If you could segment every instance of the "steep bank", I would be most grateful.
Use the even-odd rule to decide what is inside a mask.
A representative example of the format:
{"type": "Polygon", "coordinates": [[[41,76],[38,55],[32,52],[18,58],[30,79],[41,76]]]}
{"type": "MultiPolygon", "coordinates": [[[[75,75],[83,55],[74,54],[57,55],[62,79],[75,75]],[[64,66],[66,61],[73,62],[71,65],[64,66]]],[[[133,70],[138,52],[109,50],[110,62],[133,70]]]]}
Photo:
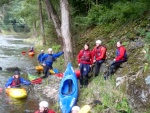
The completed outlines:
{"type": "MultiPolygon", "coordinates": [[[[80,49],[82,48],[85,42],[90,42],[91,48],[95,45],[95,40],[98,39],[102,40],[103,44],[107,47],[108,51],[107,52],[107,59],[101,68],[101,72],[99,76],[95,78],[93,77],[90,78],[90,82],[88,88],[80,89],[79,94],[78,105],[81,106],[92,103],[92,105],[96,99],[102,103],[92,107],[91,111],[95,113],[105,112],[108,113],[108,112],[112,113],[121,112],[134,113],[149,112],[150,103],[149,98],[150,94],[149,89],[149,85],[146,84],[145,79],[150,73],[149,68],[149,50],[148,41],[144,41],[149,39],[150,27],[149,22],[150,24],[150,12],[146,12],[145,14],[136,20],[129,22],[117,27],[113,28],[112,32],[108,32],[103,26],[98,26],[92,27],[82,32],[75,36],[76,40],[74,42],[75,57],[80,49]],[[109,65],[111,61],[115,55],[115,49],[116,49],[115,45],[117,40],[122,40],[124,45],[127,49],[128,57],[128,61],[122,65],[123,68],[118,69],[116,73],[106,81],[102,78],[107,70],[109,65]],[[121,78],[118,85],[116,80],[119,76],[121,78]]],[[[54,83],[44,81],[44,86],[49,88],[54,86],[54,84],[59,84],[59,81],[54,83]]],[[[55,99],[49,97],[44,92],[39,95],[45,95],[49,99],[55,99]]],[[[58,93],[58,87],[56,88],[54,87],[56,93],[58,93]]],[[[59,108],[57,103],[56,110],[59,108]]],[[[59,63],[57,64],[61,67],[59,63]]],[[[57,97],[55,100],[57,101],[57,97]]]]}

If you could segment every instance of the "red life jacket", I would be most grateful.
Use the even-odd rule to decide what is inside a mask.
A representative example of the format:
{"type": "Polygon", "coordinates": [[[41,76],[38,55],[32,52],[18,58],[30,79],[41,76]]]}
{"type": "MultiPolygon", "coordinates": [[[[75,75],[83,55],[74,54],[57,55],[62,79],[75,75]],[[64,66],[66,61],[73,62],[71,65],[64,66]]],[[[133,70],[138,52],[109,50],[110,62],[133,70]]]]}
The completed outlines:
{"type": "Polygon", "coordinates": [[[11,86],[16,86],[20,84],[20,76],[19,78],[15,78],[14,76],[13,82],[12,80],[11,86]]]}
{"type": "Polygon", "coordinates": [[[95,47],[94,56],[95,58],[93,59],[96,59],[100,57],[104,57],[99,60],[102,60],[106,58],[106,55],[106,49],[107,51],[106,47],[102,46],[97,46],[99,47],[95,47]],[[104,55],[101,54],[103,53],[104,54],[104,55]],[[105,47],[105,51],[104,50],[105,47]],[[104,53],[102,52],[105,52],[105,53],[104,53]]]}
{"type": "Polygon", "coordinates": [[[90,56],[91,53],[90,50],[83,50],[83,51],[82,55],[80,59],[81,61],[90,62],[91,57],[90,56]]]}

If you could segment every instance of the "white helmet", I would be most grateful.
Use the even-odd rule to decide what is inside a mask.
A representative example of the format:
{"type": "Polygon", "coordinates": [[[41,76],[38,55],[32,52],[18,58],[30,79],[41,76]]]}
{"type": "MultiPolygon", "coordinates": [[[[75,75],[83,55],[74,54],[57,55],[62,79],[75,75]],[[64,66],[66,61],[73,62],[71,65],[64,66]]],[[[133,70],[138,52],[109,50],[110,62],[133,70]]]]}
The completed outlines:
{"type": "Polygon", "coordinates": [[[101,40],[96,40],[96,44],[101,44],[101,40]]]}
{"type": "Polygon", "coordinates": [[[44,50],[41,50],[41,52],[44,52],[44,50]]]}
{"type": "Polygon", "coordinates": [[[48,51],[51,52],[52,50],[52,48],[49,48],[48,51]]]}
{"type": "Polygon", "coordinates": [[[46,101],[41,101],[39,104],[40,107],[44,107],[47,108],[48,106],[48,102],[46,101]]]}
{"type": "Polygon", "coordinates": [[[80,111],[80,107],[76,106],[75,105],[72,109],[72,111],[75,110],[76,111],[80,111]]]}

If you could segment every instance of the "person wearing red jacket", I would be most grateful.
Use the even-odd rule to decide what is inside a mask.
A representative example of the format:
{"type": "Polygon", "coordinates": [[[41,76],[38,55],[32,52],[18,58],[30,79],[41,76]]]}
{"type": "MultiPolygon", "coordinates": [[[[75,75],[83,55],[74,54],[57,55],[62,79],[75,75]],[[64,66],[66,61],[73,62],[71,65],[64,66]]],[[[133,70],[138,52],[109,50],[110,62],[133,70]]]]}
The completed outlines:
{"type": "Polygon", "coordinates": [[[100,69],[101,66],[104,61],[105,61],[106,57],[106,53],[107,49],[103,46],[101,44],[101,40],[97,40],[96,43],[96,45],[92,51],[92,56],[93,56],[92,60],[93,58],[93,62],[95,65],[95,77],[98,76],[100,69]]]}
{"type": "Polygon", "coordinates": [[[39,110],[38,110],[33,113],[56,113],[52,110],[48,109],[49,104],[48,103],[47,101],[41,101],[39,104],[39,110]]]}
{"type": "Polygon", "coordinates": [[[126,49],[123,45],[122,47],[122,42],[120,41],[118,41],[116,45],[117,47],[116,53],[116,57],[114,58],[113,62],[109,67],[109,69],[107,73],[104,77],[105,80],[108,79],[108,76],[113,74],[120,66],[121,64],[127,61],[127,56],[126,49]]]}
{"type": "Polygon", "coordinates": [[[85,44],[84,47],[84,49],[79,52],[77,57],[78,61],[78,64],[80,68],[80,72],[81,74],[79,80],[80,78],[80,82],[81,88],[84,86],[86,87],[88,84],[88,73],[90,72],[92,63],[92,53],[89,49],[89,44],[85,44]]]}

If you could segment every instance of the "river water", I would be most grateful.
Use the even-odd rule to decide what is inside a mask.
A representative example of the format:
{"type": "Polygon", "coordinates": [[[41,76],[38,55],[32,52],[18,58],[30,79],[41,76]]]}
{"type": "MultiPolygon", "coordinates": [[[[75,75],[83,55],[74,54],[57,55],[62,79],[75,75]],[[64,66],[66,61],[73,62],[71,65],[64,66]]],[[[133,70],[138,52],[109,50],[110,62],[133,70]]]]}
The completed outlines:
{"type": "Polygon", "coordinates": [[[32,113],[36,110],[38,109],[38,99],[36,98],[36,94],[34,94],[32,87],[32,85],[26,86],[22,86],[25,87],[27,89],[28,93],[28,94],[27,98],[23,99],[14,99],[8,96],[5,92],[5,84],[9,77],[13,75],[14,73],[7,70],[8,68],[13,67],[18,67],[21,71],[21,76],[27,79],[27,72],[33,72],[36,70],[34,69],[37,64],[36,60],[37,56],[36,54],[34,57],[29,57],[28,54],[22,55],[22,51],[26,51],[27,52],[30,48],[30,47],[35,45],[28,43],[24,42],[22,37],[16,37],[12,35],[1,35],[0,33],[0,67],[2,67],[2,69],[0,72],[0,88],[4,89],[0,92],[0,113],[32,113]]]}

